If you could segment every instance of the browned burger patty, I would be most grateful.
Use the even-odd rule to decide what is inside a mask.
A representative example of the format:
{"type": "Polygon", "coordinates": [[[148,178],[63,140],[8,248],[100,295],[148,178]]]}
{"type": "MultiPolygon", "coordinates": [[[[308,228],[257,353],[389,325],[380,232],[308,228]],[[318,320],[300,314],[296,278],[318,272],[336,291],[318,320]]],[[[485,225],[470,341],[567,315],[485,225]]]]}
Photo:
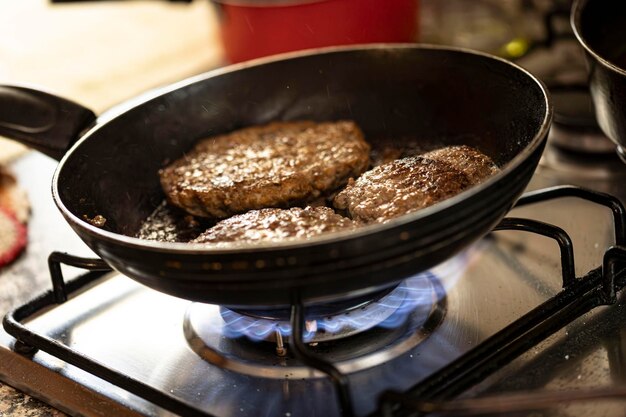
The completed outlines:
{"type": "Polygon", "coordinates": [[[331,209],[327,207],[307,207],[303,209],[298,207],[289,209],[280,209],[272,208],[250,211],[221,221],[201,234],[191,242],[202,243],[223,244],[228,242],[251,243],[262,241],[278,241],[294,238],[307,238],[329,232],[352,229],[357,226],[353,221],[337,214],[331,209]]]}
{"type": "Polygon", "coordinates": [[[464,145],[456,146],[445,147],[421,155],[426,158],[445,162],[452,165],[457,169],[465,173],[472,184],[476,184],[481,182],[485,179],[499,171],[498,167],[495,164],[490,158],[479,151],[471,147],[464,145]]]}
{"type": "Polygon", "coordinates": [[[438,160],[427,158],[423,156],[413,156],[397,160],[380,165],[365,173],[355,181],[351,181],[346,188],[334,198],[334,207],[346,211],[354,220],[366,223],[384,222],[396,217],[424,208],[455,195],[474,184],[481,173],[472,171],[465,163],[466,159],[457,156],[461,163],[457,167],[455,158],[438,160]]]}
{"type": "Polygon", "coordinates": [[[286,207],[312,200],[345,184],[349,178],[359,176],[369,165],[369,147],[357,125],[349,121],[319,123],[305,122],[280,122],[238,130],[231,133],[201,140],[191,151],[159,172],[162,186],[169,202],[194,215],[218,218],[224,218],[234,214],[267,207],[286,207]]]}

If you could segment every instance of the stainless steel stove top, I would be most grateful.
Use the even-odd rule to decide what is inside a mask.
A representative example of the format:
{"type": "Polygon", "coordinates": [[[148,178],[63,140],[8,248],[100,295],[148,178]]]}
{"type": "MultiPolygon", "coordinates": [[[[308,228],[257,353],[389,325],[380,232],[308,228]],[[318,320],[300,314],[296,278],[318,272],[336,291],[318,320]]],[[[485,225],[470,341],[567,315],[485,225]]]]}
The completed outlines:
{"type": "MultiPolygon", "coordinates": [[[[145,384],[167,397],[190,406],[177,414],[186,415],[198,411],[217,416],[340,416],[332,381],[293,358],[287,342],[285,354],[272,343],[233,340],[224,336],[219,306],[198,305],[153,291],[117,273],[107,273],[67,302],[43,312],[27,322],[27,327],[86,358],[145,384]]],[[[411,279],[419,287],[435,281],[445,289],[446,298],[436,297],[414,309],[408,322],[396,330],[376,329],[334,343],[332,350],[318,350],[348,375],[357,416],[367,415],[377,410],[380,393],[389,390],[404,391],[445,366],[562,290],[561,255],[553,239],[519,231],[496,231],[436,269],[411,279]]],[[[626,388],[626,305],[622,299],[612,306],[597,308],[577,319],[461,395],[468,398],[487,396],[495,403],[530,402],[514,393],[545,393],[571,389],[626,388]]],[[[0,328],[0,379],[75,416],[166,416],[175,414],[45,352],[17,353],[14,339],[0,328]]],[[[563,228],[573,241],[576,276],[582,276],[601,265],[604,252],[614,241],[613,219],[608,209],[577,198],[563,198],[514,209],[508,216],[539,220],[563,228]]],[[[49,288],[45,258],[51,250],[66,250],[82,256],[88,253],[57,213],[49,197],[49,179],[22,175],[36,209],[31,228],[30,256],[41,259],[33,269],[9,271],[8,279],[0,282],[0,290],[8,288],[18,302],[26,302],[26,292],[10,286],[33,284],[39,288],[49,288]]],[[[571,184],[614,195],[626,204],[626,166],[613,154],[576,154],[548,146],[528,190],[571,184]]],[[[523,412],[519,415],[574,416],[624,416],[626,401],[603,401],[562,404],[542,412],[523,412]]],[[[577,55],[577,45],[568,45],[557,54],[546,53],[530,56],[523,64],[541,77],[558,79],[563,60],[570,62],[577,55]]],[[[562,146],[605,150],[607,144],[587,146],[594,138],[554,125],[550,140],[562,146]]],[[[33,154],[17,166],[24,174],[41,167],[51,173],[55,163],[33,154]]],[[[82,272],[68,268],[67,276],[79,276],[82,272]]],[[[584,76],[584,68],[578,64],[577,71],[584,76]]]]}
{"type": "MultiPolygon", "coordinates": [[[[224,369],[198,354],[185,335],[183,324],[191,303],[156,292],[116,273],[109,273],[74,298],[39,315],[27,324],[29,328],[111,368],[120,371],[194,407],[218,416],[340,416],[331,382],[312,371],[303,376],[301,365],[295,375],[290,375],[288,364],[277,356],[276,362],[267,365],[269,372],[285,369],[285,377],[254,376],[231,369],[224,369]]],[[[357,415],[366,415],[376,410],[378,394],[387,389],[405,390],[470,349],[558,292],[561,287],[560,253],[553,240],[525,232],[499,231],[491,234],[463,253],[432,271],[446,289],[445,318],[433,331],[403,350],[395,350],[376,365],[354,368],[349,374],[357,415]]],[[[613,306],[599,308],[578,319],[468,392],[465,396],[490,395],[516,391],[618,386],[626,381],[626,313],[622,301],[613,306]]],[[[15,353],[13,337],[0,330],[0,379],[73,415],[138,415],[161,416],[174,414],[41,351],[32,355],[15,353]]],[[[573,240],[577,277],[601,264],[603,252],[613,243],[613,225],[609,210],[578,199],[566,198],[512,210],[511,216],[536,219],[557,225],[567,231],[573,240]]],[[[563,184],[574,184],[613,194],[626,203],[626,167],[613,156],[574,158],[549,147],[529,188],[534,189],[563,184]]],[[[562,407],[545,414],[562,416],[623,415],[624,403],[606,402],[562,407]]],[[[47,270],[41,270],[39,280],[45,280],[47,270]]]]}

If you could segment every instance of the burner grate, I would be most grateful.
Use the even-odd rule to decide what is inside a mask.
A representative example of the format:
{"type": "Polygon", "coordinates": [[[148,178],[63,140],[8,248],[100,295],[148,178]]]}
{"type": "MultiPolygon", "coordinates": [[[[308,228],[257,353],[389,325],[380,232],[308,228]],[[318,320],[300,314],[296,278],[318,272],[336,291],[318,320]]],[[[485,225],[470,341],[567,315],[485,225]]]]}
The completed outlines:
{"type": "MultiPolygon", "coordinates": [[[[381,396],[381,413],[385,416],[438,412],[460,412],[453,407],[450,411],[447,401],[478,383],[567,324],[598,306],[616,303],[616,291],[626,286],[626,211],[619,200],[609,195],[571,186],[561,186],[525,194],[518,202],[518,206],[567,197],[578,197],[611,208],[614,220],[616,245],[606,250],[602,265],[580,278],[573,278],[574,262],[571,246],[571,241],[565,232],[553,226],[521,219],[506,219],[494,230],[525,230],[551,237],[558,242],[562,253],[563,288],[561,292],[491,337],[444,368],[419,383],[405,393],[387,392],[381,396]]],[[[493,401],[491,410],[486,407],[480,409],[481,413],[510,411],[501,404],[493,401]]],[[[466,400],[464,410],[472,414],[471,400],[466,400]]],[[[529,400],[527,408],[540,405],[529,400]]],[[[475,405],[483,405],[479,399],[475,405]]],[[[619,390],[614,395],[622,394],[619,390]]]]}
{"type": "MultiPolygon", "coordinates": [[[[616,245],[605,251],[603,265],[576,279],[574,272],[574,262],[571,240],[566,232],[554,226],[532,220],[506,218],[494,230],[520,230],[540,234],[554,239],[560,246],[563,281],[563,289],[555,296],[520,318],[462,356],[404,393],[388,392],[382,395],[377,415],[391,416],[433,412],[452,412],[481,413],[513,411],[513,407],[505,410],[499,401],[486,402],[482,399],[450,400],[460,393],[481,381],[570,322],[598,306],[616,303],[616,292],[626,286],[626,212],[618,199],[609,195],[569,186],[563,186],[527,193],[518,201],[517,206],[525,205],[565,197],[578,197],[611,208],[614,220],[616,245]]],[[[170,411],[191,416],[211,416],[204,411],[102,364],[54,340],[31,331],[23,322],[38,312],[67,300],[68,295],[85,289],[102,276],[101,272],[110,269],[102,260],[86,259],[56,252],[49,257],[49,263],[53,289],[8,313],[3,320],[4,329],[16,339],[15,350],[25,355],[32,354],[39,349],[103,379],[170,411]],[[61,264],[82,268],[91,271],[75,280],[64,282],[61,264]]],[[[293,330],[291,349],[301,362],[329,376],[333,382],[343,415],[348,416],[355,415],[347,377],[332,364],[310,351],[304,341],[305,323],[305,308],[295,294],[289,320],[293,330]]],[[[585,396],[578,395],[578,399],[623,395],[620,390],[615,391],[590,392],[585,396]]],[[[531,406],[551,403],[538,397],[536,402],[531,402],[531,406]]],[[[572,396],[562,395],[554,401],[571,400],[572,396]]]]}

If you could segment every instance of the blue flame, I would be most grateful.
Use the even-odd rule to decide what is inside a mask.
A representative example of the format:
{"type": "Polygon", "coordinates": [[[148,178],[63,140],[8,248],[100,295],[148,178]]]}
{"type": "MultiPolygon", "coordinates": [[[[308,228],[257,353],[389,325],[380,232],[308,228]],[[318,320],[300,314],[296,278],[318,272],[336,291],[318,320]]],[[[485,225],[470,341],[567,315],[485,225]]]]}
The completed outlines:
{"type": "MultiPolygon", "coordinates": [[[[431,307],[438,300],[433,297],[434,293],[431,282],[435,277],[430,271],[416,276],[404,281],[395,289],[376,303],[372,303],[362,308],[356,309],[344,314],[320,318],[308,322],[303,336],[305,342],[311,341],[318,332],[338,333],[347,328],[356,328],[365,330],[377,326],[389,329],[398,327],[405,323],[409,315],[420,308],[425,310],[423,315],[427,317],[431,307]],[[393,311],[387,316],[380,320],[381,314],[385,311],[393,311]]],[[[225,324],[223,328],[224,335],[230,338],[245,336],[254,341],[268,340],[275,332],[279,332],[282,336],[287,337],[291,335],[291,324],[286,321],[276,321],[246,316],[227,309],[222,309],[221,314],[225,324]]]]}
{"type": "MultiPolygon", "coordinates": [[[[390,329],[396,328],[406,323],[409,315],[413,314],[424,319],[428,317],[432,307],[443,295],[434,290],[433,281],[439,281],[446,290],[456,283],[471,260],[471,251],[467,251],[431,270],[414,276],[402,282],[398,287],[375,303],[353,310],[346,314],[341,314],[308,321],[303,337],[305,342],[310,342],[318,332],[338,333],[347,328],[356,328],[365,330],[375,327],[390,329]],[[381,311],[390,311],[389,315],[381,320],[381,311]]],[[[246,316],[227,309],[222,309],[221,314],[224,321],[223,332],[224,336],[231,338],[238,338],[244,336],[255,341],[261,341],[271,339],[276,331],[288,338],[291,334],[291,324],[287,321],[277,321],[246,316]]]]}

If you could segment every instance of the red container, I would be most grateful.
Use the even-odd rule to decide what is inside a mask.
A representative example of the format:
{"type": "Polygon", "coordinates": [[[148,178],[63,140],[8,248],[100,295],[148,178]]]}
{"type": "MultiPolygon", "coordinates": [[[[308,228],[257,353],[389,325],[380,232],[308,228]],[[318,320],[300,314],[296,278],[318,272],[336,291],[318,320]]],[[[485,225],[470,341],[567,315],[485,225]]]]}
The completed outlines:
{"type": "Polygon", "coordinates": [[[258,57],[290,51],[327,46],[383,42],[415,42],[417,37],[418,7],[418,0],[249,0],[214,0],[219,10],[222,38],[227,59],[231,62],[238,62],[258,57]]]}

